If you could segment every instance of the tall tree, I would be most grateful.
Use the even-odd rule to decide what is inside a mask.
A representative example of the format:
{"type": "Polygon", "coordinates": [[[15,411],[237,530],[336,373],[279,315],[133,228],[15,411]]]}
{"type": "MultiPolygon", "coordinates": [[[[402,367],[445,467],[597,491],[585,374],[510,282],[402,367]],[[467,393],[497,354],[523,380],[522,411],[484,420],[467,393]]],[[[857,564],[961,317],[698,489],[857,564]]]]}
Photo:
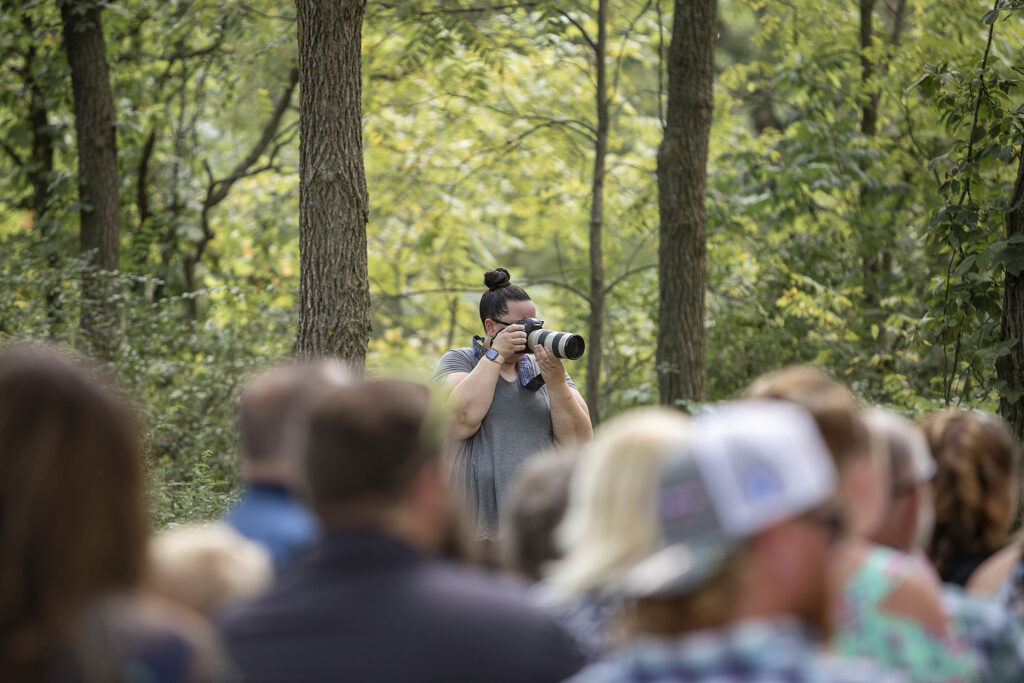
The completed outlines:
{"type": "Polygon", "coordinates": [[[366,229],[368,217],[368,198],[362,148],[361,66],[361,39],[365,0],[296,0],[300,82],[300,313],[296,350],[301,356],[328,355],[340,357],[360,366],[364,363],[371,328],[366,229]]]}
{"type": "MultiPolygon", "coordinates": [[[[865,309],[864,318],[869,325],[874,324],[880,331],[874,338],[879,346],[889,344],[885,330],[886,311],[881,301],[886,298],[888,282],[892,275],[893,257],[891,245],[894,226],[890,224],[899,212],[878,209],[888,209],[879,197],[891,188],[878,187],[877,178],[869,175],[873,160],[864,155],[857,163],[865,178],[859,190],[859,200],[853,220],[860,238],[858,248],[861,258],[865,309]]],[[[859,26],[862,99],[860,131],[869,145],[877,145],[876,138],[882,113],[879,106],[881,91],[876,75],[883,75],[890,67],[884,59],[877,64],[871,57],[872,51],[879,39],[874,28],[874,15],[876,11],[876,0],[860,0],[860,21],[859,26]]],[[[895,6],[889,8],[892,15],[886,50],[890,53],[898,48],[904,25],[907,0],[897,0],[895,6]]]]}
{"type": "Polygon", "coordinates": [[[81,321],[83,331],[94,352],[106,357],[112,355],[114,339],[111,327],[112,300],[107,277],[95,271],[116,271],[119,264],[119,188],[115,126],[115,110],[109,78],[99,0],[58,0],[61,12],[65,49],[70,68],[78,153],[80,213],[80,246],[88,267],[84,275],[81,321]]]}
{"type": "Polygon", "coordinates": [[[1018,170],[1005,220],[1006,235],[1010,249],[1017,249],[1016,268],[1007,267],[1004,284],[1001,335],[1004,342],[1013,343],[1012,349],[997,360],[997,375],[1007,385],[1000,398],[1000,412],[1010,424],[1018,438],[1024,438],[1024,273],[1020,269],[1022,246],[1021,240],[1024,235],[1024,154],[1018,152],[1018,170]]]}
{"type": "Polygon", "coordinates": [[[587,382],[587,399],[592,421],[596,424],[601,421],[601,368],[603,357],[603,336],[606,294],[604,271],[603,242],[604,210],[604,186],[609,129],[609,112],[607,70],[607,36],[608,0],[599,0],[597,18],[597,38],[591,42],[595,54],[596,72],[595,104],[597,119],[597,125],[594,136],[594,152],[589,229],[590,295],[590,311],[588,337],[587,382]]]}
{"type": "Polygon", "coordinates": [[[705,201],[708,142],[713,110],[714,49],[717,32],[717,0],[675,0],[673,26],[667,61],[667,101],[664,136],[658,150],[657,165],[660,222],[659,267],[659,321],[657,355],[660,401],[667,405],[685,399],[702,400],[705,395],[704,359],[705,355],[704,305],[705,297],[706,219],[705,201]]]}
{"type": "MultiPolygon", "coordinates": [[[[20,0],[1,0],[0,12],[8,15],[9,24],[3,27],[10,35],[6,50],[0,51],[0,59],[21,62],[10,69],[16,77],[0,105],[11,112],[9,120],[13,125],[2,133],[1,148],[28,184],[28,195],[18,195],[17,205],[31,212],[31,220],[48,265],[55,269],[59,262],[62,246],[59,241],[60,211],[55,209],[56,197],[61,191],[63,174],[55,173],[55,160],[62,135],[62,128],[50,111],[66,77],[61,66],[52,59],[55,42],[47,32],[43,41],[39,40],[39,34],[50,30],[48,17],[38,16],[47,12],[49,6],[39,7],[35,13],[20,0]],[[27,136],[15,134],[18,130],[27,131],[27,136]]],[[[59,283],[52,277],[45,287],[44,298],[50,338],[55,338],[63,317],[59,297],[59,283]]],[[[8,186],[5,191],[18,193],[20,189],[8,186]]]]}

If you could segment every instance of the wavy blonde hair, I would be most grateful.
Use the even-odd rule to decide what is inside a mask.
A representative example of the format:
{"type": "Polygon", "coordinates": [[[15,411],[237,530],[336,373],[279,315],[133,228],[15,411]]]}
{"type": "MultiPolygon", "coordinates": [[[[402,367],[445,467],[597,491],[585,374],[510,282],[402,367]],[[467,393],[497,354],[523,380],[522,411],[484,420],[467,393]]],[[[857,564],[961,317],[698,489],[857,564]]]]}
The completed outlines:
{"type": "Polygon", "coordinates": [[[654,512],[654,500],[661,464],[669,447],[685,444],[689,435],[689,420],[683,413],[667,408],[641,408],[609,421],[599,429],[594,439],[582,454],[572,481],[566,515],[556,532],[556,538],[564,553],[563,558],[552,565],[547,577],[552,587],[566,598],[573,598],[592,590],[615,591],[625,571],[648,554],[661,538],[654,512]]]}

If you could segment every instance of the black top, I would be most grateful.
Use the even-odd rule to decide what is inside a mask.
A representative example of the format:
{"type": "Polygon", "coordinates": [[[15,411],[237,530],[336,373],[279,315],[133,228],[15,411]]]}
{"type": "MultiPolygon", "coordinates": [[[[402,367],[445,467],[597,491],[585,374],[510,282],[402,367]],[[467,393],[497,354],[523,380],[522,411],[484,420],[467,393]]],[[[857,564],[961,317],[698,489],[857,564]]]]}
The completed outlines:
{"type": "Polygon", "coordinates": [[[271,592],[254,603],[231,612],[220,623],[229,653],[246,682],[304,683],[317,681],[390,682],[414,681],[475,682],[555,682],[567,678],[583,664],[572,640],[546,617],[527,604],[523,593],[474,571],[459,568],[421,554],[405,543],[370,531],[333,532],[285,568],[271,592]]]}
{"type": "Polygon", "coordinates": [[[994,554],[995,550],[989,550],[955,558],[946,562],[940,575],[944,582],[965,586],[976,569],[987,560],[990,556],[994,554]]]}

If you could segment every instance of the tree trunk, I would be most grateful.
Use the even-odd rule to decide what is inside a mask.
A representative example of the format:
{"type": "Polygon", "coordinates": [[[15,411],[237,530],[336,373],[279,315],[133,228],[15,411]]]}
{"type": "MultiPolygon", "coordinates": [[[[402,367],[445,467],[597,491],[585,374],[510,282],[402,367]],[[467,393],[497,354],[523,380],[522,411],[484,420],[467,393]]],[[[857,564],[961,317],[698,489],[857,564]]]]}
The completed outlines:
{"type": "MultiPolygon", "coordinates": [[[[60,260],[60,247],[57,241],[57,231],[60,224],[49,210],[53,195],[54,147],[54,136],[50,126],[49,112],[46,103],[46,84],[42,82],[39,73],[46,68],[38,54],[35,42],[30,42],[25,46],[24,65],[21,75],[29,95],[28,121],[32,136],[31,161],[23,167],[32,188],[31,208],[33,225],[39,235],[42,248],[51,271],[44,293],[49,336],[51,340],[56,339],[58,329],[63,319],[60,300],[60,284],[56,274],[60,260]]],[[[4,3],[3,10],[20,12],[22,25],[27,36],[34,34],[37,30],[30,13],[23,8],[4,3]]]]}
{"type": "MultiPolygon", "coordinates": [[[[873,42],[873,15],[875,0],[860,0],[860,21],[859,28],[861,56],[861,81],[866,86],[870,83],[874,70],[874,66],[865,51],[871,47],[873,42]]],[[[862,107],[861,132],[866,136],[871,137],[875,135],[877,129],[878,105],[878,94],[872,92],[862,107]]]]}
{"type": "MultiPolygon", "coordinates": [[[[878,242],[878,229],[870,212],[876,203],[866,183],[859,190],[859,227],[863,290],[865,326],[877,323],[880,335],[884,333],[884,316],[878,308],[881,298],[880,274],[884,258],[875,247],[878,242]]],[[[873,12],[875,0],[859,0],[859,37],[861,72],[861,82],[866,91],[870,88],[870,83],[875,67],[865,52],[871,47],[873,39],[873,12]]],[[[877,131],[878,97],[873,93],[863,102],[860,129],[863,135],[868,138],[874,137],[877,131]]],[[[869,163],[862,160],[859,164],[862,171],[867,171],[869,163]]],[[[877,341],[880,347],[885,343],[880,337],[877,341]]]]}
{"type": "Polygon", "coordinates": [[[363,158],[361,126],[361,32],[366,0],[296,0],[300,79],[300,316],[296,350],[302,356],[335,355],[361,367],[364,363],[371,327],[366,228],[368,217],[368,197],[363,158]]]}
{"type": "MultiPolygon", "coordinates": [[[[885,331],[885,312],[878,307],[884,297],[887,275],[891,265],[891,256],[885,248],[879,249],[878,245],[886,242],[872,212],[878,201],[876,193],[869,190],[866,183],[859,190],[859,225],[861,261],[863,280],[863,289],[865,328],[873,323],[877,324],[879,331],[876,341],[879,347],[886,346],[885,331]]],[[[859,10],[860,18],[859,37],[862,85],[869,93],[862,106],[861,133],[867,138],[873,138],[877,133],[879,94],[871,91],[871,82],[876,68],[866,52],[874,43],[873,19],[875,0],[861,0],[859,10]]],[[[862,171],[869,171],[869,163],[862,160],[859,165],[862,171]]],[[[893,36],[897,37],[899,33],[894,29],[893,36]]]]}
{"type": "Polygon", "coordinates": [[[605,285],[602,242],[603,222],[604,185],[609,126],[609,113],[607,89],[606,53],[608,0],[599,0],[597,23],[598,32],[595,44],[596,72],[596,91],[595,95],[598,125],[596,130],[589,229],[590,283],[590,313],[587,346],[587,401],[592,422],[597,425],[601,420],[601,374],[604,318],[605,314],[605,285]]]}
{"type": "MultiPolygon", "coordinates": [[[[1002,315],[1002,340],[1017,342],[1008,353],[997,360],[997,374],[1006,387],[1000,399],[1000,413],[1010,424],[1018,439],[1024,438],[1024,281],[1021,272],[1012,273],[1008,270],[1005,275],[1002,315]]],[[[1024,152],[1018,155],[1018,170],[1010,203],[1010,209],[1006,216],[1006,234],[1008,239],[1024,234],[1024,152]]],[[[1007,249],[1019,249],[1022,245],[1008,245],[1007,249]]]]}
{"type": "Polygon", "coordinates": [[[703,400],[705,396],[705,340],[704,317],[706,238],[706,165],[713,106],[714,52],[717,29],[717,0],[675,0],[672,36],[667,60],[668,94],[664,136],[658,150],[657,165],[660,222],[659,267],[659,324],[657,350],[657,366],[661,403],[672,405],[683,399],[703,400]]]}
{"type": "Polygon", "coordinates": [[[95,354],[108,358],[113,355],[116,339],[114,326],[116,313],[111,277],[96,271],[117,271],[119,263],[119,186],[115,129],[115,111],[108,73],[99,0],[57,0],[60,6],[66,54],[70,66],[78,152],[80,216],[80,247],[87,264],[82,283],[81,326],[87,343],[95,354]]]}

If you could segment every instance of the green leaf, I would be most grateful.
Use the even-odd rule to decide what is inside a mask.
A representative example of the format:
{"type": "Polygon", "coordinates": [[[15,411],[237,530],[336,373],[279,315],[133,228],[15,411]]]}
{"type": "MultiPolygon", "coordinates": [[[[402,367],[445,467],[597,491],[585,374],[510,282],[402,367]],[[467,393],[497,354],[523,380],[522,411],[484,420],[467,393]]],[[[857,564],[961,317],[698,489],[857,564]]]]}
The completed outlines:
{"type": "Polygon", "coordinates": [[[1019,277],[1024,270],[1024,244],[1018,243],[1008,244],[1004,256],[1005,269],[1008,274],[1015,277],[1019,277]]]}

